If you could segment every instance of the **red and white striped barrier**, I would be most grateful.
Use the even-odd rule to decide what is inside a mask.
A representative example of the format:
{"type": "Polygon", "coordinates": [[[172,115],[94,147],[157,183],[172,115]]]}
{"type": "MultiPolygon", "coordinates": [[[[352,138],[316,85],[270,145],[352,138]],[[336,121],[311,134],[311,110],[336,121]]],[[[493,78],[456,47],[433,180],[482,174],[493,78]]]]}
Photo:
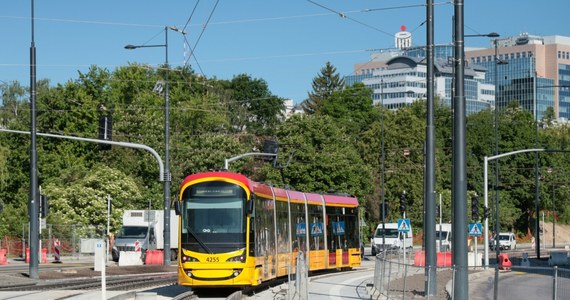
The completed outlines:
{"type": "Polygon", "coordinates": [[[54,259],[53,263],[61,263],[61,255],[60,251],[61,247],[60,242],[57,238],[54,242],[54,259]]]}

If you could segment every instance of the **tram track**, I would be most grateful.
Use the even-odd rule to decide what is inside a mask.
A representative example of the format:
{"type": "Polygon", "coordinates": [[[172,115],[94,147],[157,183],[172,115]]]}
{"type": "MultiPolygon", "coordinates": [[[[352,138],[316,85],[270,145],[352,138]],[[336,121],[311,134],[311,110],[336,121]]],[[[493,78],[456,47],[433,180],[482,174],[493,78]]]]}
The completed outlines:
{"type": "MultiPolygon", "coordinates": [[[[106,289],[112,291],[125,291],[141,289],[145,288],[175,285],[177,276],[175,273],[163,273],[159,274],[129,275],[115,276],[106,278],[106,289]]],[[[0,285],[0,292],[5,291],[35,291],[58,290],[92,290],[101,288],[101,278],[77,278],[79,279],[53,280],[32,283],[4,285],[0,285]]]]}

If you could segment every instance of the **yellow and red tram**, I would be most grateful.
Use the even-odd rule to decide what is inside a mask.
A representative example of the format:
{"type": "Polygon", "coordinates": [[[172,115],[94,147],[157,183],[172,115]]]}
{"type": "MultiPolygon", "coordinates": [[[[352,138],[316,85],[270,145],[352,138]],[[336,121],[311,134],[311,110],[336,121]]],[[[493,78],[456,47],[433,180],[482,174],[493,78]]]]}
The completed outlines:
{"type": "Polygon", "coordinates": [[[360,267],[361,255],[358,220],[358,202],[355,197],[327,194],[306,193],[278,188],[253,181],[242,175],[228,172],[207,172],[188,176],[182,183],[178,200],[175,205],[180,218],[178,269],[178,284],[193,287],[210,287],[231,286],[238,287],[255,286],[267,281],[295,272],[297,255],[300,251],[305,254],[309,271],[342,268],[360,267]]]}

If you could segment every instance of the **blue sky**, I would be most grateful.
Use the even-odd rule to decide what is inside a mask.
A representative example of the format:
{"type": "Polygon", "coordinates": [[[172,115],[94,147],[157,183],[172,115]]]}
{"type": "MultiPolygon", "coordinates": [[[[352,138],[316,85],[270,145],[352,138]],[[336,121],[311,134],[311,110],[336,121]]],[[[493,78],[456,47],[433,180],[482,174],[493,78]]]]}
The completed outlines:
{"type": "MultiPolygon", "coordinates": [[[[329,60],[341,75],[351,75],[355,63],[367,62],[373,50],[394,47],[394,35],[404,24],[412,34],[414,46],[425,44],[425,0],[309,0],[274,1],[268,0],[169,0],[162,1],[128,0],[109,1],[61,0],[35,0],[35,42],[37,53],[37,79],[50,79],[52,85],[78,79],[78,71],[85,72],[92,64],[112,71],[116,68],[134,62],[156,66],[165,62],[164,48],[152,48],[129,50],[123,48],[126,44],[147,45],[164,43],[164,26],[173,25],[185,29],[190,47],[196,46],[193,57],[188,56],[189,50],[182,35],[172,31],[168,32],[170,65],[179,66],[187,62],[196,72],[221,79],[230,79],[235,75],[243,73],[266,80],[273,94],[300,102],[306,98],[312,80],[329,60]],[[343,12],[345,18],[334,12],[343,12]]],[[[525,32],[538,35],[570,35],[568,16],[570,1],[465,0],[465,34],[479,34],[497,32],[504,36],[512,36],[525,32]]],[[[9,82],[16,80],[25,86],[29,86],[29,51],[31,43],[31,0],[0,0],[0,25],[3,41],[0,50],[0,81],[9,82]]],[[[435,0],[435,43],[451,44],[452,17],[454,9],[452,3],[435,0]]],[[[489,46],[488,38],[467,38],[464,45],[485,47],[489,46]]]]}

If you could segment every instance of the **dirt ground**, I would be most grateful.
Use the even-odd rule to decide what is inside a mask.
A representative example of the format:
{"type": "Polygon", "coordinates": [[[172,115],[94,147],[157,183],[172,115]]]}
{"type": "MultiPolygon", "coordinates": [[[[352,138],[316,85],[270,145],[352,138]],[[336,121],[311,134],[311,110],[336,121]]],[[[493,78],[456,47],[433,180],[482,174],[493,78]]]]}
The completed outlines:
{"type": "MultiPolygon", "coordinates": [[[[165,267],[161,265],[144,265],[142,266],[134,266],[112,267],[107,267],[105,271],[107,276],[120,275],[140,274],[145,273],[153,273],[176,272],[177,268],[174,266],[165,267]]],[[[63,279],[87,277],[96,277],[101,275],[101,272],[94,271],[93,268],[78,268],[76,269],[69,269],[42,271],[39,274],[40,280],[46,280],[63,279]]]]}
{"type": "Polygon", "coordinates": [[[541,242],[545,244],[546,247],[552,247],[553,243],[553,234],[555,230],[555,243],[557,248],[561,248],[567,245],[570,245],[570,225],[564,225],[556,224],[555,228],[553,228],[553,223],[549,222],[545,222],[544,225],[541,221],[540,225],[543,229],[544,233],[542,236],[541,242]]]}
{"type": "MultiPolygon", "coordinates": [[[[408,276],[405,281],[406,287],[405,299],[419,299],[428,298],[425,294],[425,274],[417,274],[412,276],[408,276]]],[[[437,271],[436,285],[437,295],[428,297],[429,299],[436,300],[446,300],[450,299],[445,289],[445,285],[452,279],[452,274],[451,270],[437,271]]],[[[388,294],[396,299],[402,299],[404,280],[402,279],[391,281],[388,294]]]]}

